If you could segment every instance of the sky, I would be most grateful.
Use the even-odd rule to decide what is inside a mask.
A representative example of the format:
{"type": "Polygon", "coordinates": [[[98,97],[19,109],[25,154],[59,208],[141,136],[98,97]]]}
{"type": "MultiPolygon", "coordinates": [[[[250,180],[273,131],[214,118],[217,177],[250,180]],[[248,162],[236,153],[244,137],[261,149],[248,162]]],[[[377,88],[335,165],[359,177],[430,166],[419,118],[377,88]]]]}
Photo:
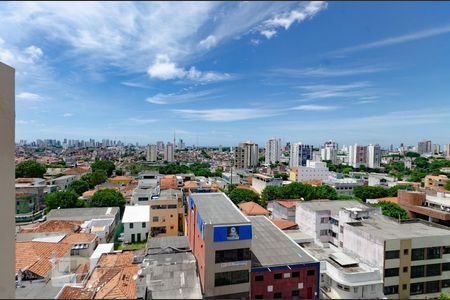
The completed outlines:
{"type": "Polygon", "coordinates": [[[414,144],[425,138],[441,144],[450,142],[450,3],[440,2],[206,2],[191,3],[148,2],[144,3],[122,2],[100,3],[0,2],[0,61],[16,68],[16,140],[55,139],[115,139],[143,144],[173,140],[174,133],[188,144],[233,146],[248,139],[262,145],[271,137],[279,137],[285,142],[298,142],[319,145],[331,138],[341,145],[378,143],[382,145],[414,144]]]}

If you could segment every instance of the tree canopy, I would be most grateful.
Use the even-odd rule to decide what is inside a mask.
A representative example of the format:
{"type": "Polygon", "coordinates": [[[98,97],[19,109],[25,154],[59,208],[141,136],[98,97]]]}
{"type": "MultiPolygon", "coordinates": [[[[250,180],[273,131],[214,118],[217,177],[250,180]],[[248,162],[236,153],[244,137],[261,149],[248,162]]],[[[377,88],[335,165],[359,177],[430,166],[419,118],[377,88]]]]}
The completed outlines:
{"type": "Polygon", "coordinates": [[[93,196],[90,198],[89,202],[89,206],[92,207],[103,207],[118,206],[122,208],[124,207],[126,202],[122,194],[118,191],[111,189],[103,189],[96,192],[95,192],[93,196]]]}
{"type": "Polygon", "coordinates": [[[84,181],[88,184],[89,188],[91,188],[95,187],[95,186],[105,182],[107,179],[106,171],[102,170],[96,170],[95,172],[91,173],[83,174],[85,175],[81,176],[80,180],[84,181]]]}
{"type": "Polygon", "coordinates": [[[83,180],[75,180],[77,181],[73,181],[69,186],[68,189],[71,190],[75,191],[77,194],[81,196],[85,191],[89,190],[89,183],[83,180]]]}
{"type": "Polygon", "coordinates": [[[408,215],[406,211],[397,204],[396,203],[388,202],[380,202],[376,204],[376,206],[381,207],[383,215],[397,219],[399,219],[403,220],[408,219],[408,215]]]}
{"type": "Polygon", "coordinates": [[[115,166],[113,162],[109,160],[96,160],[93,164],[92,162],[91,168],[93,172],[100,170],[104,170],[106,173],[108,177],[110,177],[115,169],[115,166]]]}
{"type": "Polygon", "coordinates": [[[55,209],[59,207],[62,208],[69,208],[80,207],[84,206],[82,201],[78,201],[78,197],[77,193],[73,190],[69,189],[70,190],[63,191],[53,192],[46,195],[44,200],[47,207],[47,209],[55,209]]]}
{"type": "Polygon", "coordinates": [[[393,197],[397,196],[398,190],[413,188],[409,185],[396,185],[392,187],[388,188],[383,187],[379,186],[369,186],[363,185],[354,188],[353,191],[354,196],[361,199],[365,201],[368,199],[374,199],[386,197],[393,197]]]}
{"type": "Polygon", "coordinates": [[[450,180],[448,180],[445,184],[444,189],[445,187],[445,189],[450,191],[450,180]]]}
{"type": "Polygon", "coordinates": [[[18,178],[43,178],[43,176],[46,172],[46,168],[45,165],[39,163],[33,160],[27,160],[20,163],[16,166],[15,173],[15,177],[18,178]]]}
{"type": "Polygon", "coordinates": [[[255,202],[259,204],[260,202],[260,198],[257,193],[251,190],[240,188],[235,188],[229,193],[229,197],[236,205],[242,202],[255,202]]]}
{"type": "Polygon", "coordinates": [[[285,173],[278,172],[274,174],[274,178],[282,178],[283,180],[287,180],[289,178],[289,174],[285,173]]]}

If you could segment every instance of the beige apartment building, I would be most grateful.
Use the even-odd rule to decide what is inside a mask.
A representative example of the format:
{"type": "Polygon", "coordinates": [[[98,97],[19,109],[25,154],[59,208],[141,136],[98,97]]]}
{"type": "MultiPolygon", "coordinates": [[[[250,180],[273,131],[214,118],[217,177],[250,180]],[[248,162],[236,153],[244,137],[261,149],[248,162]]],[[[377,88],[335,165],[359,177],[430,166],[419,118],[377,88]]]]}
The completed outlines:
{"type": "Polygon", "coordinates": [[[176,189],[161,190],[159,197],[154,197],[149,201],[150,211],[150,236],[177,236],[180,232],[184,232],[184,216],[183,195],[182,190],[176,189]]]}

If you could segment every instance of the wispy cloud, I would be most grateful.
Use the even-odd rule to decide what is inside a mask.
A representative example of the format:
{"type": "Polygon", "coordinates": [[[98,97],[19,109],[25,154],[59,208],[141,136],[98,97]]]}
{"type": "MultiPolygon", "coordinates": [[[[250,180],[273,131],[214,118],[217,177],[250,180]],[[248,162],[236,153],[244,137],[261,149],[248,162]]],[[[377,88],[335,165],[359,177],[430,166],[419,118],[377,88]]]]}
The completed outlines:
{"type": "Polygon", "coordinates": [[[394,45],[398,44],[417,40],[431,37],[448,33],[450,32],[450,25],[446,25],[444,26],[438,27],[398,36],[381,39],[376,41],[358,45],[344,48],[336,50],[331,52],[333,54],[341,54],[359,51],[369,49],[394,45]]]}
{"type": "Polygon", "coordinates": [[[172,110],[184,118],[192,120],[197,120],[217,122],[225,122],[246,120],[274,116],[280,114],[280,111],[267,109],[254,108],[221,108],[217,109],[182,109],[172,110]]]}
{"type": "Polygon", "coordinates": [[[291,108],[292,110],[309,111],[328,111],[335,110],[339,108],[338,106],[334,106],[318,105],[300,105],[291,108]]]}
{"type": "Polygon", "coordinates": [[[183,93],[171,93],[167,94],[159,93],[146,99],[147,102],[154,104],[175,104],[191,102],[203,100],[216,98],[218,96],[213,94],[217,91],[215,90],[207,90],[203,91],[183,93]]]}
{"type": "Polygon", "coordinates": [[[274,69],[270,73],[275,75],[279,75],[293,77],[332,77],[349,76],[367,74],[376,73],[386,71],[392,68],[385,66],[356,66],[354,67],[345,67],[337,68],[339,67],[330,68],[326,67],[308,68],[301,69],[283,68],[274,69]]]}
{"type": "Polygon", "coordinates": [[[73,113],[65,113],[64,112],[63,117],[72,117],[73,115],[73,113]]]}
{"type": "Polygon", "coordinates": [[[157,119],[145,118],[133,118],[135,117],[131,118],[130,117],[129,121],[136,124],[143,125],[157,122],[158,121],[157,119]]]}
{"type": "Polygon", "coordinates": [[[18,94],[17,93],[16,98],[17,100],[31,102],[41,102],[44,100],[43,97],[37,94],[28,92],[22,92],[18,94]]]}
{"type": "Polygon", "coordinates": [[[372,83],[365,81],[361,82],[355,82],[347,84],[325,84],[307,85],[299,87],[300,89],[304,91],[301,95],[303,100],[310,100],[332,98],[344,98],[342,97],[351,98],[358,98],[372,96],[372,83]]]}

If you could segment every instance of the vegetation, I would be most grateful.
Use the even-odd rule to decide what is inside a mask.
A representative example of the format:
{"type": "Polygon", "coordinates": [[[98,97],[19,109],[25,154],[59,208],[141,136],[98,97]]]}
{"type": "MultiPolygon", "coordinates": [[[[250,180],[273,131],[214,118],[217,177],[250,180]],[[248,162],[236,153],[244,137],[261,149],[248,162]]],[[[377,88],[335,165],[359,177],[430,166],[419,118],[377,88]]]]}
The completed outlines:
{"type": "Polygon", "coordinates": [[[110,177],[115,169],[115,166],[113,162],[108,160],[96,160],[91,166],[92,171],[94,172],[100,170],[104,170],[106,173],[108,177],[110,177]]]}
{"type": "Polygon", "coordinates": [[[385,171],[391,175],[399,179],[403,179],[405,176],[410,181],[416,182],[420,182],[426,175],[430,174],[434,175],[438,175],[442,173],[440,169],[444,167],[450,167],[450,161],[442,158],[430,158],[420,157],[419,153],[411,152],[406,152],[405,157],[413,158],[413,162],[415,166],[414,170],[410,170],[406,168],[403,162],[399,161],[391,162],[385,166],[385,171]]]}
{"type": "Polygon", "coordinates": [[[46,210],[48,211],[51,209],[64,208],[83,207],[85,202],[77,200],[79,196],[75,191],[71,190],[67,190],[65,191],[53,192],[46,195],[45,198],[45,203],[47,207],[46,210]]]}
{"type": "Polygon", "coordinates": [[[75,180],[77,181],[73,181],[69,186],[68,189],[71,190],[75,191],[76,194],[81,196],[85,191],[89,190],[89,183],[83,180],[75,180]]]}
{"type": "Polygon", "coordinates": [[[16,166],[15,173],[15,177],[18,178],[43,178],[43,176],[46,172],[46,168],[45,165],[39,163],[33,160],[27,160],[20,163],[16,166]]]}
{"type": "Polygon", "coordinates": [[[124,175],[124,171],[121,169],[116,169],[115,173],[117,175],[115,176],[120,176],[124,175]]]}
{"type": "Polygon", "coordinates": [[[285,173],[282,173],[278,172],[274,174],[274,178],[282,178],[283,180],[287,180],[289,178],[289,174],[285,173]]]}
{"type": "Polygon", "coordinates": [[[229,197],[236,205],[242,202],[255,202],[259,204],[260,204],[260,198],[257,193],[251,190],[240,188],[234,188],[228,195],[229,197]]]}
{"type": "Polygon", "coordinates": [[[105,170],[96,170],[95,172],[91,173],[84,174],[80,179],[81,181],[85,181],[88,184],[89,188],[94,188],[95,186],[105,182],[107,179],[107,175],[105,170]]]}
{"type": "Polygon", "coordinates": [[[359,198],[354,196],[348,195],[338,195],[336,200],[354,200],[352,201],[364,202],[359,198]]]}
{"type": "Polygon", "coordinates": [[[450,294],[449,294],[442,292],[441,292],[439,296],[439,299],[450,299],[450,294]]]}
{"type": "Polygon", "coordinates": [[[122,208],[124,207],[126,202],[122,194],[118,191],[111,189],[103,189],[96,192],[95,192],[88,202],[90,207],[107,207],[114,206],[122,208]]]}
{"type": "Polygon", "coordinates": [[[261,198],[261,205],[266,206],[268,201],[278,199],[298,199],[302,198],[307,201],[315,199],[337,199],[337,194],[335,189],[327,185],[315,186],[309,185],[298,182],[294,182],[288,185],[278,186],[268,186],[262,191],[261,198]]]}
{"type": "Polygon", "coordinates": [[[132,243],[126,244],[125,243],[119,244],[115,244],[114,250],[132,250],[143,249],[146,247],[147,241],[143,241],[141,242],[132,243]]]}
{"type": "Polygon", "coordinates": [[[354,188],[353,191],[354,196],[361,199],[365,202],[368,199],[374,199],[386,197],[393,197],[397,196],[398,190],[412,188],[410,185],[398,185],[388,188],[386,188],[378,186],[370,186],[362,185],[364,186],[359,186],[354,188]]]}
{"type": "Polygon", "coordinates": [[[213,158],[204,150],[206,149],[202,149],[201,152],[201,153],[205,158],[209,159],[213,158]]]}
{"type": "Polygon", "coordinates": [[[403,220],[408,219],[408,215],[406,211],[397,204],[396,203],[388,202],[380,202],[376,204],[376,206],[381,207],[383,215],[397,219],[403,220]]]}
{"type": "Polygon", "coordinates": [[[445,184],[444,189],[445,187],[445,189],[450,191],[450,180],[448,180],[445,184]]]}

